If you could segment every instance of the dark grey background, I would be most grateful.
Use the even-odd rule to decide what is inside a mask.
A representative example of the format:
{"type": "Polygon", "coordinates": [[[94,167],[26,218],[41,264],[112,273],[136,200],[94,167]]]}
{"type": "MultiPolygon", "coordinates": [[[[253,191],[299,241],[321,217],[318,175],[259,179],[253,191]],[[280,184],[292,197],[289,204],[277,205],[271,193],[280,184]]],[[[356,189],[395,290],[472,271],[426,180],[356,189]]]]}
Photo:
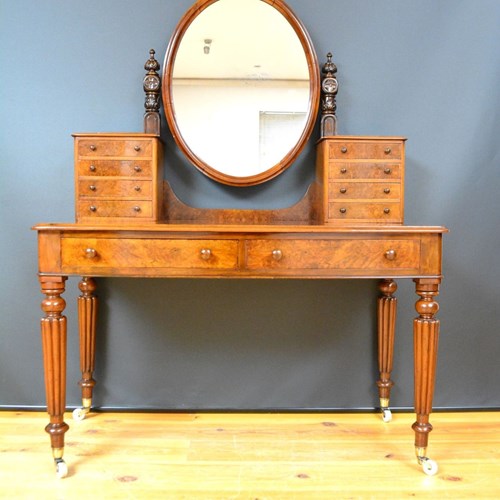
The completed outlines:
{"type": "MultiPolygon", "coordinates": [[[[496,0],[289,0],[289,4],[309,30],[320,60],[332,49],[341,86],[338,98],[340,129],[342,134],[407,136],[406,224],[447,225],[452,231],[445,238],[444,265],[445,279],[440,297],[442,326],[435,406],[439,408],[500,407],[499,190],[500,3],[496,0]]],[[[172,409],[369,408],[377,405],[376,387],[375,307],[376,283],[371,281],[272,281],[99,279],[101,303],[97,362],[95,403],[99,406],[172,409]]],[[[29,227],[38,222],[74,221],[73,156],[71,132],[141,131],[143,106],[142,66],[152,46],[162,61],[170,35],[192,0],[116,0],[58,1],[0,0],[1,119],[0,362],[0,405],[22,407],[44,405],[39,324],[41,296],[36,277],[36,237],[29,227]]],[[[201,175],[180,156],[165,126],[165,174],[182,200],[198,206],[264,207],[287,206],[300,199],[314,176],[314,136],[297,163],[278,179],[258,187],[242,189],[219,186],[201,175]]],[[[400,301],[392,402],[395,407],[412,406],[412,319],[415,315],[413,283],[400,280],[398,295],[400,301]]],[[[69,324],[68,369],[68,405],[79,404],[75,303],[77,279],[69,279],[66,295],[69,324]]]]}

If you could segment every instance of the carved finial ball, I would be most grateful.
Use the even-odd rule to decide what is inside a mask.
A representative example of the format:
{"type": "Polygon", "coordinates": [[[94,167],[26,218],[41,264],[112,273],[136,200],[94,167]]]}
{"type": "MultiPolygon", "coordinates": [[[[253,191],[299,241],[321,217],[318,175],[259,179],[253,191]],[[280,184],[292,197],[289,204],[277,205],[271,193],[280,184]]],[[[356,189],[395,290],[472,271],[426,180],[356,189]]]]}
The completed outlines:
{"type": "Polygon", "coordinates": [[[337,72],[337,68],[336,66],[332,61],[333,54],[330,52],[328,52],[327,57],[327,61],[323,66],[322,71],[324,74],[328,74],[332,75],[337,72]]]}
{"type": "Polygon", "coordinates": [[[149,53],[150,55],[149,59],[145,62],[144,69],[151,72],[152,71],[157,71],[161,68],[158,62],[154,57],[155,53],[154,49],[150,49],[149,53]]]}

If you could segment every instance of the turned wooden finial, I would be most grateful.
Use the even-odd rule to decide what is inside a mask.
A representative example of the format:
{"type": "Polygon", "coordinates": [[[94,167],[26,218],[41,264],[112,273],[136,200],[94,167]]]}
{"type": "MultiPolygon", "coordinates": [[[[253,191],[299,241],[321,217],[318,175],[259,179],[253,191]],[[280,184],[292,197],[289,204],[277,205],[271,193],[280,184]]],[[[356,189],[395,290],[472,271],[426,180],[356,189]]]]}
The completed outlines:
{"type": "Polygon", "coordinates": [[[160,106],[161,79],[158,73],[160,66],[154,56],[156,52],[152,49],[149,50],[150,56],[143,67],[147,72],[143,80],[143,87],[145,94],[144,132],[149,133],[160,135],[160,116],[159,112],[160,106]]]}
{"type": "Polygon", "coordinates": [[[338,82],[336,77],[337,67],[332,61],[333,54],[330,51],[327,55],[327,62],[324,64],[322,69],[323,77],[321,89],[321,137],[326,137],[336,135],[337,131],[336,102],[336,97],[338,90],[338,82]]]}

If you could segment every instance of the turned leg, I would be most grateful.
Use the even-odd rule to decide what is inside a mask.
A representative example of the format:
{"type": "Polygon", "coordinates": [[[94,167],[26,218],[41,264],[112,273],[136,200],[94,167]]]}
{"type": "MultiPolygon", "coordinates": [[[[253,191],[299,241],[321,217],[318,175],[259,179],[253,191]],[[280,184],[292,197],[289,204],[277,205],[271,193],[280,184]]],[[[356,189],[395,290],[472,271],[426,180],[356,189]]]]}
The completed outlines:
{"type": "Polygon", "coordinates": [[[416,292],[420,297],[415,306],[419,315],[414,321],[414,366],[415,388],[415,403],[416,421],[412,427],[415,432],[415,446],[417,458],[427,474],[434,474],[437,470],[437,464],[426,456],[429,434],[433,428],[429,421],[429,416],[432,410],[432,405],[435,381],[437,359],[439,328],[439,321],[434,317],[440,307],[434,298],[439,292],[439,279],[415,279],[416,287],[416,292]]]}
{"type": "Polygon", "coordinates": [[[73,416],[75,420],[83,420],[91,408],[93,388],[96,382],[93,377],[95,358],[96,319],[97,311],[97,298],[94,294],[96,287],[95,281],[91,278],[83,277],[79,284],[81,294],[78,299],[79,336],[80,344],[80,367],[82,374],[82,378],[79,382],[82,392],[82,408],[74,409],[73,416]]]}
{"type": "Polygon", "coordinates": [[[66,317],[62,315],[65,307],[65,302],[61,295],[64,291],[66,277],[54,277],[40,276],[40,280],[42,293],[46,294],[41,306],[45,314],[41,321],[41,330],[47,409],[50,421],[45,430],[50,435],[52,451],[58,475],[63,478],[67,473],[67,469],[63,460],[64,442],[64,434],[70,428],[64,421],[64,413],[66,405],[66,348],[67,328],[66,317]]]}
{"type": "Polygon", "coordinates": [[[383,420],[388,423],[392,418],[389,407],[391,387],[395,384],[391,379],[391,374],[393,366],[393,359],[397,300],[393,295],[397,289],[397,285],[392,279],[384,279],[379,284],[379,289],[382,295],[378,298],[378,364],[380,377],[377,383],[379,393],[380,407],[383,414],[383,420]]]}

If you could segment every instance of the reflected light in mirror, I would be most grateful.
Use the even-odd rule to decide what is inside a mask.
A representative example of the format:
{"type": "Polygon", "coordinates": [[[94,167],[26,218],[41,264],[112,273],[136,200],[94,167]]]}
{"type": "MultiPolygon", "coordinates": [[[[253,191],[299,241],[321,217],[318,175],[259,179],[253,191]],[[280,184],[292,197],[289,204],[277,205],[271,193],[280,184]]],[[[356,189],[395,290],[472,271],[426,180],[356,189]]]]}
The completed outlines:
{"type": "Polygon", "coordinates": [[[175,56],[170,92],[173,112],[180,135],[193,154],[203,162],[224,175],[243,178],[257,175],[274,167],[295,147],[303,134],[310,114],[310,73],[305,51],[299,38],[291,24],[277,9],[261,0],[219,0],[210,5],[194,18],[182,37],[175,56]]]}

